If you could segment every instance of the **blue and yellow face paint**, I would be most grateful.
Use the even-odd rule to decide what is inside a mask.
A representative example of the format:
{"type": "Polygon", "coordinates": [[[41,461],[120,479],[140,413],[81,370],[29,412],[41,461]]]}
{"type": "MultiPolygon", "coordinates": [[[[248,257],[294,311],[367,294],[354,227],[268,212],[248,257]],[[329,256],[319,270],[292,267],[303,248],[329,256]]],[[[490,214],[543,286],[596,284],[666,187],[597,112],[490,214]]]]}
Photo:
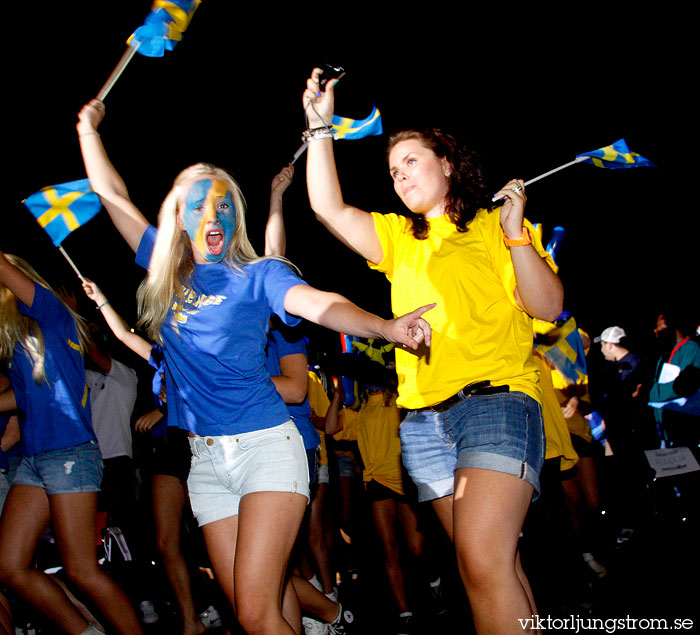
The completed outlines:
{"type": "Polygon", "coordinates": [[[236,226],[236,212],[232,193],[224,182],[214,177],[207,177],[194,181],[186,193],[182,217],[186,232],[198,252],[208,261],[214,263],[220,262],[225,256],[229,244],[235,232],[236,226]]]}

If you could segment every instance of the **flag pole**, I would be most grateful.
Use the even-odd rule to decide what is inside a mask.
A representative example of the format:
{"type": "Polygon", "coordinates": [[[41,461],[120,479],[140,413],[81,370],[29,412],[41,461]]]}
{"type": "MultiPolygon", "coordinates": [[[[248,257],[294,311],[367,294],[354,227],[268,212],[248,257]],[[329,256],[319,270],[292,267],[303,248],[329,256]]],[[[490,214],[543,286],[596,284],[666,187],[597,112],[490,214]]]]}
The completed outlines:
{"type": "Polygon", "coordinates": [[[136,42],[136,46],[128,45],[127,49],[98,94],[97,99],[103,101],[121,75],[122,73],[137,51],[140,43],[136,42]]]}
{"type": "Polygon", "coordinates": [[[294,155],[293,159],[291,162],[292,166],[293,165],[306,149],[308,145],[308,142],[304,142],[299,148],[294,155]]]}
{"type": "MultiPolygon", "coordinates": [[[[588,158],[588,156],[579,156],[574,160],[560,166],[525,182],[523,186],[527,186],[540,180],[552,174],[581,162],[588,158]]],[[[495,196],[492,199],[492,203],[504,197],[500,196],[495,196]]]]}
{"type": "Polygon", "coordinates": [[[58,248],[80,279],[83,283],[85,280],[84,278],[72,260],[68,255],[61,245],[59,245],[58,248]]]}

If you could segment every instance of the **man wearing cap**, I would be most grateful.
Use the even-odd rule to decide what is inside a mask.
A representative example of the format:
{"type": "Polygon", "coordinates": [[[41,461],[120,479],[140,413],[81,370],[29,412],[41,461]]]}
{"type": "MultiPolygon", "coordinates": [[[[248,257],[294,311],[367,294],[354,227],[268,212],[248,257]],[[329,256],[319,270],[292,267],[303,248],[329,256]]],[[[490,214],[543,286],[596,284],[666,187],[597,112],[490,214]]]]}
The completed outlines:
{"type": "Polygon", "coordinates": [[[622,343],[627,334],[620,326],[612,326],[605,329],[594,341],[601,343],[601,351],[607,362],[605,370],[599,386],[599,400],[598,408],[606,423],[607,437],[614,453],[625,452],[633,441],[630,436],[634,436],[641,403],[639,398],[642,386],[641,366],[639,357],[627,349],[622,343]]]}
{"type": "Polygon", "coordinates": [[[613,451],[612,464],[614,477],[610,482],[614,503],[613,514],[618,526],[618,546],[622,544],[632,536],[634,529],[640,525],[646,504],[645,484],[648,475],[643,450],[642,425],[644,421],[642,413],[646,401],[642,398],[643,369],[638,356],[625,347],[626,332],[620,326],[612,326],[605,329],[594,341],[600,343],[602,353],[607,363],[599,380],[597,391],[592,391],[595,405],[605,420],[607,438],[613,451]]]}

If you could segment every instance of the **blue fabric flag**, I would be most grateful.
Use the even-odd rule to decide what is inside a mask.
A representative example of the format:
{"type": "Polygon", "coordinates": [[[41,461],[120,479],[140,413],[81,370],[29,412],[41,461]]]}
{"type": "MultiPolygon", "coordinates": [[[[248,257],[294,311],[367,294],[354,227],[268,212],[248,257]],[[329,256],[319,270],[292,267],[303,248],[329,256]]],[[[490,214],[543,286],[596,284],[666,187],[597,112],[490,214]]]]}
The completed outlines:
{"type": "Polygon", "coordinates": [[[337,139],[346,139],[350,140],[359,139],[368,136],[374,136],[381,135],[383,131],[381,115],[378,109],[374,106],[372,111],[368,117],[362,120],[355,120],[334,115],[332,119],[332,126],[337,135],[337,139]]]}
{"type": "Polygon", "coordinates": [[[25,199],[23,203],[29,210],[49,236],[56,247],[73,231],[86,223],[100,211],[102,205],[98,195],[91,190],[89,179],[75,181],[46,187],[25,199]]]}
{"type": "Polygon", "coordinates": [[[137,52],[148,57],[163,57],[165,50],[173,50],[176,44],[180,40],[201,0],[155,0],[151,10],[141,27],[137,28],[127,41],[130,46],[134,47],[138,44],[137,52]]]}
{"type": "Polygon", "coordinates": [[[576,158],[586,157],[582,162],[589,163],[599,167],[611,169],[618,169],[634,167],[656,167],[654,163],[636,153],[631,151],[627,145],[624,139],[621,139],[609,146],[589,152],[579,154],[576,158]]]}
{"type": "Polygon", "coordinates": [[[568,383],[573,384],[583,380],[587,374],[587,367],[583,343],[574,318],[570,316],[564,324],[549,332],[546,342],[534,344],[537,351],[549,361],[551,365],[565,377],[568,383]]]}

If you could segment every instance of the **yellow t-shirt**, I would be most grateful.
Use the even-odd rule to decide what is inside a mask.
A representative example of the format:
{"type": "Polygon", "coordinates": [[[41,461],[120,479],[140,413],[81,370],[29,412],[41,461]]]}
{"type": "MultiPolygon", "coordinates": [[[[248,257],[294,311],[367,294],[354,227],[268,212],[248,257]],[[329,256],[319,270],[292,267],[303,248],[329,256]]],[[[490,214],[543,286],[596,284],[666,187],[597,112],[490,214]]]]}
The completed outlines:
{"type": "Polygon", "coordinates": [[[560,470],[566,470],[575,466],[579,458],[572,444],[566,419],[564,417],[552,383],[549,364],[535,352],[533,359],[537,365],[540,372],[540,384],[543,392],[542,411],[546,443],[546,450],[545,459],[560,457],[560,470]]]}
{"type": "MultiPolygon", "coordinates": [[[[329,399],[321,381],[317,375],[311,371],[307,371],[308,375],[308,392],[307,394],[311,410],[312,420],[314,416],[324,418],[330,405],[329,399]]],[[[318,430],[320,438],[319,453],[318,457],[319,465],[328,465],[328,456],[325,438],[325,434],[322,430],[318,430]]]]}
{"type": "MultiPolygon", "coordinates": [[[[567,403],[572,396],[576,396],[581,401],[590,402],[588,387],[588,378],[587,376],[575,384],[571,384],[557,369],[551,367],[551,380],[558,400],[561,406],[567,403]]],[[[565,419],[570,432],[584,439],[589,443],[593,443],[593,437],[591,428],[589,422],[578,409],[571,418],[565,419]]]]}
{"type": "Polygon", "coordinates": [[[374,480],[402,495],[404,494],[401,469],[401,448],[399,436],[400,417],[399,410],[393,398],[389,406],[385,405],[385,396],[383,392],[368,395],[367,402],[360,407],[357,430],[357,439],[361,457],[364,464],[363,481],[368,482],[374,480]]]}
{"type": "MultiPolygon", "coordinates": [[[[453,395],[466,385],[475,381],[490,380],[495,385],[506,385],[541,401],[536,367],[532,360],[533,327],[532,318],[519,307],[515,299],[515,275],[509,250],[504,244],[498,211],[479,210],[465,232],[459,232],[447,215],[429,220],[429,236],[424,240],[416,240],[411,233],[409,219],[395,214],[372,214],[383,252],[382,262],[370,266],[384,273],[392,284],[391,297],[393,314],[398,316],[435,301],[437,306],[424,315],[432,327],[432,345],[428,355],[419,357],[396,347],[396,363],[399,380],[399,406],[411,409],[433,405],[453,395]]],[[[543,247],[537,233],[530,223],[526,222],[538,253],[555,269],[554,263],[543,247]]]]}
{"type": "Polygon", "coordinates": [[[342,454],[354,458],[355,454],[350,447],[350,443],[342,443],[345,442],[357,442],[357,428],[359,413],[352,409],[343,407],[338,414],[339,420],[342,425],[342,429],[333,435],[333,439],[341,443],[336,443],[335,448],[336,454],[342,454]]]}

